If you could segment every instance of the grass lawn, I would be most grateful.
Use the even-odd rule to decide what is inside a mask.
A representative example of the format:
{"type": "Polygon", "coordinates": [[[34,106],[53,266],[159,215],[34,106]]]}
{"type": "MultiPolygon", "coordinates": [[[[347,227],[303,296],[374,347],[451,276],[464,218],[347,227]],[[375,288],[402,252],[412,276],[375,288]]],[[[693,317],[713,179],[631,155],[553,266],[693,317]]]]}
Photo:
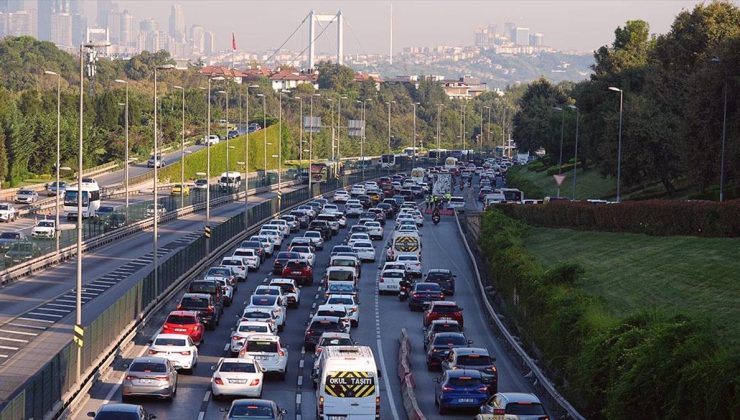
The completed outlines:
{"type": "MultiPolygon", "coordinates": [[[[594,199],[609,198],[616,195],[616,181],[611,178],[604,178],[594,169],[585,172],[579,168],[576,177],[577,184],[576,189],[576,199],[594,199]]],[[[527,198],[542,198],[545,196],[557,196],[557,186],[552,175],[547,175],[547,171],[537,172],[529,170],[525,167],[516,166],[509,171],[515,171],[515,175],[512,179],[511,185],[516,186],[516,179],[519,178],[530,182],[544,194],[543,197],[524,197],[527,198]]],[[[564,173],[566,177],[561,187],[561,196],[571,198],[573,190],[573,170],[564,173]]]]}
{"type": "MultiPolygon", "coordinates": [[[[265,159],[264,147],[266,130],[267,136],[267,163],[268,169],[277,169],[279,159],[271,157],[278,154],[278,138],[279,128],[277,124],[265,129],[249,134],[249,171],[263,170],[265,159]]],[[[200,172],[206,172],[207,164],[207,149],[204,148],[185,156],[185,181],[199,178],[195,173],[200,172]]],[[[246,134],[228,141],[228,146],[233,147],[229,152],[229,170],[243,172],[244,168],[243,164],[236,164],[244,161],[245,154],[246,134]]],[[[226,170],[226,156],[227,142],[223,140],[217,144],[211,147],[211,176],[217,176],[226,170]]],[[[160,182],[179,182],[181,171],[180,161],[177,161],[160,170],[158,174],[160,182]]]]}
{"type": "Polygon", "coordinates": [[[526,241],[526,246],[546,267],[561,261],[573,261],[584,267],[586,273],[578,283],[586,291],[603,299],[608,310],[616,316],[623,316],[644,308],[664,307],[684,313],[708,318],[718,329],[717,333],[722,341],[735,348],[740,347],[740,260],[740,238],[659,237],[626,233],[590,232],[570,230],[532,227],[526,241]]]}

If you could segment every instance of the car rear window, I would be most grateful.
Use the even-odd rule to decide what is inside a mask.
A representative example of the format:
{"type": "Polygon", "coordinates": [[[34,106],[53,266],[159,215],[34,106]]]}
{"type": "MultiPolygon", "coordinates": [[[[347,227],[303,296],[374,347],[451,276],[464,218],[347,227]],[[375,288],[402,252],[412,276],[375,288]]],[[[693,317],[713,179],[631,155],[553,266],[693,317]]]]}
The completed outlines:
{"type": "Polygon", "coordinates": [[[185,339],[177,338],[157,338],[154,342],[155,345],[166,346],[185,346],[187,343],[185,339]]]}
{"type": "Polygon", "coordinates": [[[448,379],[448,384],[454,386],[463,386],[467,387],[481,385],[481,379],[476,377],[464,376],[454,377],[448,379]]]}
{"type": "Polygon", "coordinates": [[[252,296],[251,304],[255,306],[274,306],[277,299],[277,296],[261,295],[252,296]]]}
{"type": "Polygon", "coordinates": [[[334,346],[351,346],[354,344],[350,338],[325,338],[320,342],[319,346],[323,347],[334,346]]]}
{"type": "Polygon", "coordinates": [[[181,306],[187,308],[205,308],[209,306],[209,302],[207,299],[198,297],[183,297],[181,301],[181,306]]]}
{"type": "Polygon", "coordinates": [[[243,314],[243,318],[256,319],[270,319],[271,317],[268,313],[264,312],[256,311],[252,312],[247,312],[243,314]]]}
{"type": "Polygon", "coordinates": [[[237,328],[239,332],[248,332],[265,333],[269,333],[268,327],[265,325],[241,325],[237,328]]]}
{"type": "Polygon", "coordinates": [[[459,325],[455,323],[446,323],[444,324],[433,324],[433,331],[434,333],[441,332],[460,332],[459,325]]]}
{"type": "Polygon", "coordinates": [[[433,312],[440,313],[451,313],[459,311],[460,309],[458,306],[454,305],[434,305],[433,312]]]}
{"type": "Polygon", "coordinates": [[[231,271],[229,269],[221,268],[210,268],[207,273],[208,275],[217,276],[222,276],[227,277],[231,275],[231,271]]]}
{"type": "Polygon", "coordinates": [[[259,288],[255,290],[254,294],[257,295],[264,295],[279,296],[281,291],[275,288],[270,288],[262,287],[264,288],[259,288]]]}
{"type": "Polygon", "coordinates": [[[441,335],[437,335],[434,340],[434,345],[466,345],[467,343],[465,337],[461,335],[451,334],[443,334],[441,335]]]}
{"type": "Polygon", "coordinates": [[[545,415],[546,413],[542,405],[538,403],[508,403],[505,408],[505,413],[515,415],[545,415]]]}
{"type": "Polygon", "coordinates": [[[130,368],[130,371],[139,372],[149,372],[162,373],[166,372],[166,366],[164,363],[150,362],[133,362],[130,368]]]}
{"type": "Polygon", "coordinates": [[[344,328],[338,323],[333,322],[325,320],[319,321],[313,321],[310,326],[309,329],[314,332],[318,331],[325,332],[343,332],[344,328]]]}
{"type": "Polygon", "coordinates": [[[216,293],[216,287],[217,287],[216,283],[212,281],[206,282],[192,282],[188,290],[193,293],[207,293],[211,294],[216,293]]]}
{"type": "Polygon", "coordinates": [[[346,317],[346,311],[332,310],[321,310],[316,313],[317,316],[328,316],[342,318],[346,317]]]}
{"type": "Polygon", "coordinates": [[[350,285],[331,283],[330,285],[329,283],[328,291],[331,293],[342,293],[340,294],[354,293],[354,286],[350,285]]]}
{"type": "Polygon", "coordinates": [[[248,340],[246,344],[246,352],[269,352],[273,353],[278,351],[278,346],[276,341],[260,340],[248,340]]]}
{"type": "Polygon", "coordinates": [[[256,373],[256,366],[252,363],[248,363],[224,362],[219,369],[220,372],[231,372],[252,373],[256,373]]]}
{"type": "Polygon", "coordinates": [[[328,299],[327,304],[344,305],[353,305],[353,301],[351,298],[347,298],[341,297],[343,298],[337,298],[336,297],[328,299]]]}
{"type": "Polygon", "coordinates": [[[340,281],[352,281],[353,279],[353,272],[349,271],[339,270],[333,270],[329,271],[328,276],[327,276],[329,280],[340,281]]]}
{"type": "Polygon", "coordinates": [[[485,355],[472,354],[470,355],[462,355],[458,356],[457,360],[457,364],[467,366],[487,366],[491,365],[491,360],[489,356],[485,355]]]}
{"type": "Polygon", "coordinates": [[[423,291],[421,292],[433,291],[437,292],[441,290],[440,289],[439,285],[435,284],[417,284],[416,287],[416,291],[423,291]]]}
{"type": "Polygon", "coordinates": [[[169,315],[166,321],[167,323],[172,324],[187,325],[191,325],[196,324],[196,320],[194,316],[180,315],[169,315]]]}

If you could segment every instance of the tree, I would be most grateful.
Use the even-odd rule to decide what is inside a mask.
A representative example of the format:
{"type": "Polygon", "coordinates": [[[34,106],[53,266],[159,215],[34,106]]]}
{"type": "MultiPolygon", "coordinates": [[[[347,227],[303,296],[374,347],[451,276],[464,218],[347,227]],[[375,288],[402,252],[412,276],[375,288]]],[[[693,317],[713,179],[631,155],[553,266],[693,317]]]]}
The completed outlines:
{"type": "MultiPolygon", "coordinates": [[[[521,149],[532,152],[544,146],[550,154],[555,149],[552,138],[555,134],[552,122],[553,108],[557,106],[564,106],[568,99],[565,93],[558,87],[553,85],[544,78],[540,79],[530,84],[518,103],[520,109],[513,118],[513,138],[521,149]]],[[[557,136],[559,144],[559,128],[558,124],[557,136]]]]}

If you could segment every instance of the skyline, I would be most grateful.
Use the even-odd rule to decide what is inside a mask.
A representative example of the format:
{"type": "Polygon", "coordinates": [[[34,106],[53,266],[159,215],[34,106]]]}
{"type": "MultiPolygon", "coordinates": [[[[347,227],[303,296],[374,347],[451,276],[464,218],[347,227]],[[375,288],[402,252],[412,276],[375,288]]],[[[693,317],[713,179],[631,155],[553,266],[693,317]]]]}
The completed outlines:
{"type": "MultiPolygon", "coordinates": [[[[644,19],[650,24],[651,32],[657,34],[667,32],[676,15],[683,9],[690,9],[703,2],[697,0],[655,1],[568,1],[560,2],[538,1],[484,1],[466,0],[453,3],[462,13],[450,13],[449,3],[438,0],[360,2],[351,0],[339,1],[306,1],[284,0],[241,2],[220,0],[208,2],[209,8],[203,8],[204,3],[191,0],[172,1],[154,0],[145,1],[123,0],[117,2],[120,10],[128,10],[137,22],[146,18],[154,18],[161,27],[167,28],[171,6],[181,3],[187,27],[201,25],[215,32],[215,50],[225,50],[231,46],[231,32],[235,34],[239,51],[256,51],[273,50],[282,44],[312,9],[319,13],[333,14],[342,9],[345,21],[345,50],[347,54],[388,54],[390,40],[389,36],[390,4],[393,4],[393,40],[394,54],[398,54],[406,47],[445,45],[474,45],[474,29],[494,23],[501,33],[505,21],[545,34],[547,45],[557,50],[589,53],[613,41],[613,31],[629,19],[644,19]],[[250,19],[253,14],[258,14],[260,19],[250,19]]],[[[284,48],[292,50],[302,50],[308,43],[307,24],[297,32],[284,48]]],[[[330,28],[317,42],[317,52],[329,52],[335,49],[334,29],[330,28]]],[[[97,15],[96,0],[84,0],[84,11],[89,18],[97,15]]]]}

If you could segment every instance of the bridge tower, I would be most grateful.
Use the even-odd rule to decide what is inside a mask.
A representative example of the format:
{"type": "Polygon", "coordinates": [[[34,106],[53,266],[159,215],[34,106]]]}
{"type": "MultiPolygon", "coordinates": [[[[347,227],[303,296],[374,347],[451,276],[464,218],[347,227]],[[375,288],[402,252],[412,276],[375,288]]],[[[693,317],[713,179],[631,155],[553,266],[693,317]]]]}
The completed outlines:
{"type": "Polygon", "coordinates": [[[309,16],[309,69],[314,69],[315,65],[315,41],[316,35],[315,26],[316,22],[328,22],[330,23],[336,21],[337,25],[337,57],[336,62],[341,65],[343,65],[344,46],[343,35],[343,18],[341,10],[334,15],[317,14],[312,10],[309,16]]]}

